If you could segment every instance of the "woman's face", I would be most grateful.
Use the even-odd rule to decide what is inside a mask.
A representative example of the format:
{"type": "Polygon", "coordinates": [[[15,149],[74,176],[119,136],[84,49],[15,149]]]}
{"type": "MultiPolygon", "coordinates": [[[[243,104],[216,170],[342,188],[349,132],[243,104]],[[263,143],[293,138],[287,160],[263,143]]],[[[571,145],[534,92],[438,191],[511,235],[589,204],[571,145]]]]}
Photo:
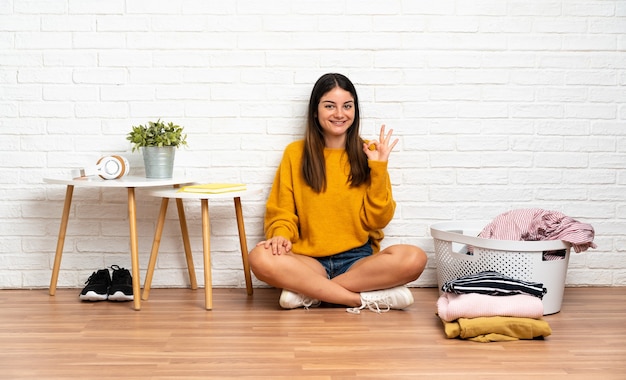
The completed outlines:
{"type": "Polygon", "coordinates": [[[339,139],[344,142],[347,131],[354,122],[355,112],[355,106],[354,99],[351,93],[339,87],[334,88],[322,96],[318,105],[317,114],[318,121],[323,131],[326,141],[339,139]]]}

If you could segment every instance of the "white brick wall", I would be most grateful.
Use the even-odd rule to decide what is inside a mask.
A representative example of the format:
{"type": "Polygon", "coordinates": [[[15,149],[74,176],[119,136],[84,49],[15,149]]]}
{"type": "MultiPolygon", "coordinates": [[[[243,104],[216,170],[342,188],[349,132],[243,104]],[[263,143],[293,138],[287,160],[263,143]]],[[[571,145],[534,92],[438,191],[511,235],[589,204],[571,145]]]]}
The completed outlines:
{"type": "MultiPolygon", "coordinates": [[[[143,165],[139,153],[132,153],[125,137],[131,126],[159,118],[185,125],[190,146],[177,152],[176,168],[189,176],[210,181],[243,181],[267,189],[259,199],[243,202],[249,247],[261,239],[265,197],[285,144],[302,136],[306,103],[313,83],[323,72],[344,72],[356,83],[362,101],[364,136],[373,136],[381,123],[386,123],[402,140],[391,157],[390,170],[398,206],[395,220],[388,226],[386,244],[402,242],[424,246],[431,258],[428,270],[415,286],[435,286],[434,252],[428,225],[443,220],[490,219],[508,209],[534,207],[558,210],[595,226],[598,249],[572,255],[566,283],[573,285],[626,285],[626,1],[541,0],[411,1],[211,1],[199,0],[169,1],[0,0],[0,288],[48,287],[65,188],[41,183],[44,176],[67,174],[71,168],[88,165],[104,154],[125,154],[135,171],[143,165]]],[[[80,287],[92,271],[113,264],[130,267],[125,191],[76,188],[59,281],[61,287],[80,287]]],[[[243,287],[236,226],[230,201],[211,203],[214,286],[243,287]]],[[[187,280],[174,206],[170,206],[154,286],[187,286],[187,280]]],[[[145,273],[159,203],[137,190],[142,277],[145,273]]],[[[199,206],[186,203],[199,280],[202,268],[199,206]]]]}

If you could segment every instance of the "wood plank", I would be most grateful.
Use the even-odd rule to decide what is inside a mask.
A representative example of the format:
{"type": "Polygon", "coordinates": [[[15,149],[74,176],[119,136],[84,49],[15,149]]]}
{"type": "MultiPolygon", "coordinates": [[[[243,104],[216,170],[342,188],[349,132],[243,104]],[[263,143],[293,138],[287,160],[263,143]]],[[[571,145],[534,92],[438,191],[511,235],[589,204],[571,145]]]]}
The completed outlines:
{"type": "Polygon", "coordinates": [[[417,303],[404,311],[393,311],[381,315],[369,312],[353,316],[340,307],[282,310],[278,306],[279,291],[275,289],[256,289],[253,297],[246,296],[246,289],[214,289],[214,309],[208,312],[204,308],[204,289],[155,289],[140,311],[134,311],[131,303],[98,302],[89,304],[78,300],[79,289],[57,289],[56,296],[49,296],[46,290],[0,290],[0,379],[59,379],[76,378],[171,379],[175,378],[332,379],[357,378],[494,379],[625,379],[626,368],[626,288],[611,288],[566,288],[562,312],[544,317],[554,332],[543,341],[528,341],[481,343],[445,338],[441,323],[435,314],[438,291],[432,288],[412,288],[417,303]]]}

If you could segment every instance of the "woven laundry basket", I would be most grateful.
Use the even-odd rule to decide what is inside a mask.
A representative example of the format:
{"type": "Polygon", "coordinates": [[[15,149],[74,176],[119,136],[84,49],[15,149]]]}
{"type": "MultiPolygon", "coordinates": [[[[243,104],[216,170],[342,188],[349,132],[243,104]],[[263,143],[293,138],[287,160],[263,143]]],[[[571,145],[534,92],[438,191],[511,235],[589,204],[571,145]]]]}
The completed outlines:
{"type": "Polygon", "coordinates": [[[510,277],[522,280],[542,283],[547,290],[543,298],[544,315],[557,313],[561,309],[571,245],[561,240],[529,241],[518,241],[487,239],[476,237],[490,221],[452,221],[438,223],[431,225],[430,229],[434,242],[436,260],[438,285],[441,293],[441,288],[444,283],[450,280],[484,271],[495,271],[510,277]],[[472,253],[468,251],[473,246],[472,253]]]}

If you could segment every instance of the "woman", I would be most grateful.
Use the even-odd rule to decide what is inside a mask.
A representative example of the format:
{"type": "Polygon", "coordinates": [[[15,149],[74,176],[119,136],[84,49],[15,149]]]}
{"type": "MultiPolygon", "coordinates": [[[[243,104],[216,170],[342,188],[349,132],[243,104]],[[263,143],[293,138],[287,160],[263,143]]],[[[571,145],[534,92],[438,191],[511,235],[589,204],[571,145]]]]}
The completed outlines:
{"type": "Polygon", "coordinates": [[[360,136],[360,117],[357,93],[351,81],[341,74],[332,73],[321,76],[313,87],[309,103],[305,140],[290,143],[285,150],[268,199],[265,220],[266,240],[259,242],[249,255],[251,268],[258,279],[283,290],[280,299],[280,305],[287,309],[320,305],[320,301],[349,306],[348,311],[357,313],[364,308],[379,312],[405,308],[413,303],[413,296],[405,284],[418,279],[426,264],[426,255],[419,247],[408,245],[394,245],[381,250],[380,243],[384,235],[382,230],[393,218],[395,208],[387,166],[388,157],[398,140],[392,140],[392,130],[385,134],[385,125],[381,127],[379,140],[366,143],[360,136]]]}

